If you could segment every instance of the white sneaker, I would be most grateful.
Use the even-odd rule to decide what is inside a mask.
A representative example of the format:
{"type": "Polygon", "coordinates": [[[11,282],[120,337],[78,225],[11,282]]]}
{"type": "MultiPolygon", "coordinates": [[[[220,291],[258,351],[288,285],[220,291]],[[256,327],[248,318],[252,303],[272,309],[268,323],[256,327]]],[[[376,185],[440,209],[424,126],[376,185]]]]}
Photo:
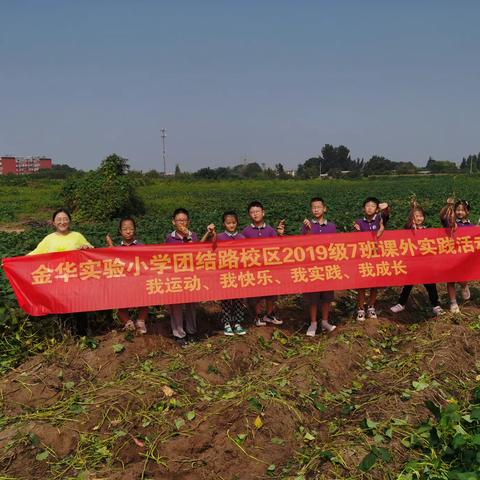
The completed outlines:
{"type": "Polygon", "coordinates": [[[139,320],[136,321],[136,327],[139,333],[142,334],[146,334],[147,332],[146,325],[144,320],[139,319],[139,320]]]}
{"type": "Polygon", "coordinates": [[[465,300],[469,300],[471,296],[470,290],[468,285],[465,285],[465,286],[461,288],[461,294],[463,299],[465,300]]]}
{"type": "MultiPolygon", "coordinates": [[[[435,315],[440,316],[446,314],[445,310],[443,310],[441,306],[435,306],[437,307],[433,307],[433,309],[432,309],[435,314],[435,315]]],[[[458,308],[458,305],[457,306],[458,308]]]]}
{"type": "Polygon", "coordinates": [[[450,306],[450,312],[454,314],[456,314],[460,313],[460,311],[459,307],[457,303],[452,303],[450,306]]]}
{"type": "Polygon", "coordinates": [[[322,332],[326,333],[330,333],[334,331],[337,327],[336,326],[331,324],[327,321],[322,321],[322,332]]]}
{"type": "Polygon", "coordinates": [[[263,321],[269,323],[271,323],[275,325],[279,325],[283,324],[283,321],[278,319],[273,315],[266,315],[263,317],[263,321]]]}
{"type": "Polygon", "coordinates": [[[257,316],[254,322],[256,327],[266,326],[266,322],[262,319],[262,317],[257,316]]]}
{"type": "Polygon", "coordinates": [[[374,306],[369,306],[367,312],[367,317],[370,319],[377,319],[377,316],[376,311],[374,306]]]}
{"type": "Polygon", "coordinates": [[[361,309],[363,310],[358,310],[356,320],[361,322],[365,321],[365,310],[361,309]]]}
{"type": "Polygon", "coordinates": [[[393,306],[389,309],[394,313],[399,313],[405,310],[405,306],[404,306],[400,304],[397,304],[393,306]]]}
{"type": "Polygon", "coordinates": [[[314,337],[316,334],[317,325],[315,322],[314,324],[310,324],[307,330],[306,335],[310,337],[314,337]]]}

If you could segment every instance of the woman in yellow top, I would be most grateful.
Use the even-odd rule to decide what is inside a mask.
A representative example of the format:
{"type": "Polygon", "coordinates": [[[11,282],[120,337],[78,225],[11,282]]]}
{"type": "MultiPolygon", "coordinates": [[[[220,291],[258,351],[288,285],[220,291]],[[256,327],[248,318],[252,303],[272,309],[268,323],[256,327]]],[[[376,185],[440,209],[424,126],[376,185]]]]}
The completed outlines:
{"type": "MultiPolygon", "coordinates": [[[[66,209],[59,209],[53,213],[52,220],[55,231],[45,237],[29,255],[68,251],[81,249],[94,248],[85,238],[81,233],[70,231],[71,215],[66,209]]],[[[63,325],[71,324],[72,333],[82,336],[88,335],[88,318],[86,312],[79,312],[77,313],[57,315],[63,325]]]]}
{"type": "Polygon", "coordinates": [[[80,249],[93,248],[93,246],[87,241],[83,235],[77,232],[70,231],[71,214],[63,208],[55,211],[52,218],[52,222],[56,231],[46,236],[29,255],[68,251],[80,249]]]}

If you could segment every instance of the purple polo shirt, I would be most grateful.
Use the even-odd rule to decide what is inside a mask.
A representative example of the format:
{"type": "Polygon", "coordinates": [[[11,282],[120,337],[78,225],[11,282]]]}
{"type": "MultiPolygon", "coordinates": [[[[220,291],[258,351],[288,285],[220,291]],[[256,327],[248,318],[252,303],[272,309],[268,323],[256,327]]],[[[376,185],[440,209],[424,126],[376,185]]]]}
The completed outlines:
{"type": "Polygon", "coordinates": [[[326,220],[322,223],[315,219],[310,220],[312,226],[310,230],[303,224],[301,226],[301,234],[321,234],[336,233],[336,225],[332,222],[326,220]]]}
{"type": "Polygon", "coordinates": [[[384,226],[385,226],[390,216],[386,213],[381,212],[374,215],[374,216],[370,221],[365,217],[356,220],[355,223],[360,226],[360,232],[374,231],[378,231],[380,227],[382,218],[384,226]]]}
{"type": "Polygon", "coordinates": [[[242,234],[243,234],[245,238],[270,238],[278,236],[276,230],[270,226],[264,223],[261,227],[257,227],[252,224],[246,227],[242,230],[242,234]]]}
{"type": "Polygon", "coordinates": [[[165,243],[178,244],[183,244],[193,242],[197,242],[198,240],[197,235],[193,232],[188,231],[190,232],[187,238],[178,237],[175,231],[174,231],[167,235],[165,243]]]}
{"type": "Polygon", "coordinates": [[[235,232],[233,235],[225,231],[217,235],[217,241],[227,241],[243,239],[246,237],[239,232],[235,232]]]}
{"type": "MultiPolygon", "coordinates": [[[[457,218],[455,221],[456,224],[458,228],[468,227],[472,227],[475,225],[469,221],[471,220],[465,220],[463,221],[457,218]]],[[[449,220],[447,218],[443,218],[442,220],[442,224],[445,228],[449,228],[450,226],[449,220]]]]}

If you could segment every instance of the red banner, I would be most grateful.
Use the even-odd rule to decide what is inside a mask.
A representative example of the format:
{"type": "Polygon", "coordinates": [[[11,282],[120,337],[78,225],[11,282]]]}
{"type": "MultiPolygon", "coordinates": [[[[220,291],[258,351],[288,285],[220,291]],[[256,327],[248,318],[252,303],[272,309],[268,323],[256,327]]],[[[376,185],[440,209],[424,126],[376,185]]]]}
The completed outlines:
{"type": "Polygon", "coordinates": [[[435,229],[387,231],[377,243],[372,232],[358,233],[309,235],[219,242],[215,246],[209,243],[174,245],[169,244],[93,249],[3,259],[3,268],[14,290],[20,307],[33,316],[39,315],[168,304],[334,290],[480,279],[480,227],[458,229],[451,237],[449,229],[435,229]]]}

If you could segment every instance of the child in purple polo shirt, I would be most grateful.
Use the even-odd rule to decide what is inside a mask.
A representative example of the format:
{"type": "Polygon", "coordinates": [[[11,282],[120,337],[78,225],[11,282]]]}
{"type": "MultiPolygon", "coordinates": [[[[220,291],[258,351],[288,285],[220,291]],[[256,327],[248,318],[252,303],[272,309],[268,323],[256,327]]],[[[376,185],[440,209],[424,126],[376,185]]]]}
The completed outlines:
{"type": "MultiPolygon", "coordinates": [[[[335,325],[330,324],[328,320],[331,302],[334,300],[334,291],[324,291],[320,292],[305,293],[304,296],[308,302],[310,307],[310,324],[305,335],[314,337],[317,329],[317,314],[319,304],[322,312],[322,331],[329,333],[336,329],[335,325]]],[[[303,235],[310,234],[321,234],[336,233],[336,225],[325,218],[327,208],[324,200],[319,197],[315,197],[310,200],[310,205],[313,218],[304,220],[300,230],[303,235]]]]}
{"type": "MultiPolygon", "coordinates": [[[[136,323],[130,318],[128,309],[118,309],[118,316],[124,326],[124,330],[130,330],[132,331],[136,329],[140,334],[147,334],[146,324],[145,324],[149,311],[148,307],[141,307],[137,308],[138,316],[136,323]]],[[[120,246],[129,247],[142,245],[144,244],[136,239],[136,226],[134,218],[129,217],[125,217],[120,220],[118,231],[121,237],[121,241],[120,246]]],[[[106,236],[106,242],[109,247],[114,247],[113,240],[108,233],[106,236]]]]}
{"type": "MultiPolygon", "coordinates": [[[[285,231],[285,221],[281,220],[278,225],[276,231],[270,226],[265,223],[265,213],[263,205],[258,201],[254,201],[249,204],[247,211],[252,223],[243,229],[242,234],[247,238],[269,238],[283,235],[285,231]]],[[[276,318],[274,312],[274,305],[276,300],[276,296],[269,296],[265,297],[255,297],[250,300],[255,310],[255,326],[264,326],[268,323],[276,325],[280,325],[284,322],[276,318]],[[266,313],[264,317],[262,314],[262,301],[265,300],[266,308],[266,313]]]]}
{"type": "MultiPolygon", "coordinates": [[[[422,207],[421,207],[414,201],[411,206],[411,209],[408,220],[405,226],[405,229],[421,230],[426,228],[424,223],[425,219],[425,213],[422,207]]],[[[439,304],[439,298],[436,284],[423,284],[427,291],[433,312],[437,316],[445,314],[445,312],[439,304]]],[[[389,309],[394,313],[398,313],[403,311],[413,288],[413,285],[405,285],[402,289],[399,298],[398,303],[389,309]]]]}
{"type": "MultiPolygon", "coordinates": [[[[175,340],[181,347],[186,347],[189,341],[192,342],[196,341],[196,335],[197,329],[195,303],[188,303],[186,304],[179,304],[169,305],[172,332],[175,340]],[[184,327],[184,319],[185,321],[185,330],[184,327]]],[[[166,243],[173,244],[185,244],[199,241],[197,235],[193,232],[189,230],[189,214],[187,210],[183,208],[178,208],[173,212],[172,219],[172,223],[174,227],[173,231],[166,236],[166,243]]]]}
{"type": "MultiPolygon", "coordinates": [[[[460,200],[454,203],[454,199],[450,197],[440,211],[440,219],[443,226],[450,229],[455,230],[458,228],[471,227],[475,225],[468,219],[470,213],[471,207],[469,202],[465,200],[460,200]]],[[[450,313],[460,313],[460,311],[456,298],[455,282],[447,282],[447,289],[450,301],[450,313]]],[[[462,299],[469,300],[471,295],[468,283],[464,282],[460,282],[462,299]]]]}
{"type": "MultiPolygon", "coordinates": [[[[381,203],[379,199],[375,197],[367,197],[363,203],[363,218],[354,221],[354,227],[356,231],[363,232],[376,232],[375,236],[377,240],[381,237],[389,218],[389,208],[387,203],[381,203]]],[[[365,321],[365,311],[366,289],[358,289],[358,302],[357,321],[365,321]]],[[[375,306],[378,290],[378,288],[371,288],[368,303],[367,314],[368,318],[377,318],[375,306]]]]}
{"type": "MultiPolygon", "coordinates": [[[[242,326],[245,314],[245,306],[243,300],[239,299],[220,300],[222,312],[222,319],[224,327],[224,334],[228,336],[239,335],[245,335],[246,331],[242,326]]],[[[216,235],[216,241],[232,241],[246,238],[242,234],[238,232],[238,217],[236,211],[228,211],[223,214],[222,219],[224,230],[222,233],[216,235]]]]}

